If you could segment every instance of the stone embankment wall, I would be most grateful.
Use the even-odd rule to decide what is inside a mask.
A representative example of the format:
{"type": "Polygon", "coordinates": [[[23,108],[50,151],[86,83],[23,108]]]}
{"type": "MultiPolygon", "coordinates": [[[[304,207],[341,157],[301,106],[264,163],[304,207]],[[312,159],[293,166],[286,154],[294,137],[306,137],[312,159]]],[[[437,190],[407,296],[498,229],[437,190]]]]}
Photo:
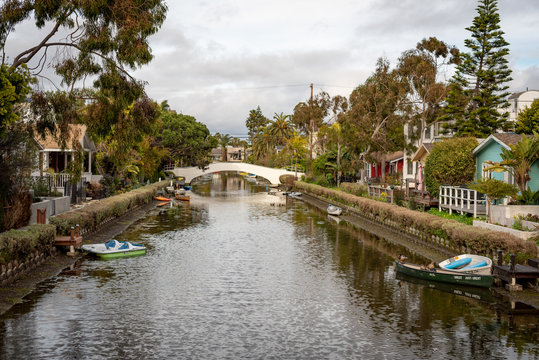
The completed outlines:
{"type": "Polygon", "coordinates": [[[19,275],[24,272],[33,268],[38,265],[55,252],[54,244],[56,233],[55,225],[32,225],[22,230],[11,230],[0,234],[0,283],[3,284],[13,281],[19,275]]]}
{"type": "Polygon", "coordinates": [[[50,224],[42,225],[38,224],[29,226],[22,230],[11,230],[0,234],[0,284],[4,285],[14,281],[22,274],[41,264],[48,258],[57,254],[57,250],[54,246],[56,235],[69,235],[71,227],[80,224],[82,234],[94,231],[113,220],[151,201],[158,190],[167,185],[168,181],[161,181],[132,191],[128,193],[117,195],[71,211],[50,218],[50,224]]]}
{"type": "Polygon", "coordinates": [[[537,247],[535,242],[522,240],[509,235],[460,223],[454,220],[441,218],[427,213],[412,210],[395,205],[350,194],[343,191],[331,189],[312,184],[297,181],[294,186],[298,190],[323,200],[328,201],[343,207],[356,215],[381,224],[413,237],[426,244],[451,251],[455,253],[471,253],[480,254],[494,258],[497,250],[503,250],[505,254],[516,253],[518,261],[523,261],[528,258],[537,256],[537,247]]]}

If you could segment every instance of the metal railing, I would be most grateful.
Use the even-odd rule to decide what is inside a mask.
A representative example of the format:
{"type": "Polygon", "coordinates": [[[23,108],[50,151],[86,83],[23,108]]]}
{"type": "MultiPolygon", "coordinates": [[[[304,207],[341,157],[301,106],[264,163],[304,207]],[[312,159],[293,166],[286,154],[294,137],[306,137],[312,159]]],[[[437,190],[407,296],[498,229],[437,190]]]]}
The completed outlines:
{"type": "Polygon", "coordinates": [[[461,213],[470,213],[475,217],[486,214],[486,198],[483,194],[471,189],[452,186],[440,186],[439,195],[439,210],[448,209],[450,214],[454,211],[457,211],[461,213]]]}

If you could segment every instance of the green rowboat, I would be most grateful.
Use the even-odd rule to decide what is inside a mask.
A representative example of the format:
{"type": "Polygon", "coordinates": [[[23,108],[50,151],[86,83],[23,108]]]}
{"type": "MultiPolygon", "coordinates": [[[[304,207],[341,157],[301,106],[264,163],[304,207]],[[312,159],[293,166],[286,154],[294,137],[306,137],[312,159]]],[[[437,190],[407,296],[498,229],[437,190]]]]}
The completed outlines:
{"type": "Polygon", "coordinates": [[[432,281],[455,284],[488,288],[492,285],[494,278],[492,275],[482,275],[445,270],[438,268],[433,270],[421,269],[421,266],[414,264],[409,264],[396,260],[396,271],[421,279],[432,281]]]}

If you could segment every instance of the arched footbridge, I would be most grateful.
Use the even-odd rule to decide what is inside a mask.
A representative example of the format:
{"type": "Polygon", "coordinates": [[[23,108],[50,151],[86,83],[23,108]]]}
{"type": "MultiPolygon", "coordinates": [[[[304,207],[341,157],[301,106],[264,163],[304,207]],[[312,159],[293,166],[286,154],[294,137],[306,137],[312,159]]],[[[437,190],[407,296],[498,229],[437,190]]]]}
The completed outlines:
{"type": "Polygon", "coordinates": [[[197,167],[177,167],[172,170],[176,176],[181,176],[185,177],[185,182],[190,183],[195,178],[206,174],[224,171],[234,171],[250,173],[267,179],[272,184],[279,184],[279,177],[282,175],[293,175],[299,178],[305,173],[292,171],[284,169],[271,168],[247,163],[231,162],[214,162],[209,165],[207,169],[203,171],[197,167]]]}

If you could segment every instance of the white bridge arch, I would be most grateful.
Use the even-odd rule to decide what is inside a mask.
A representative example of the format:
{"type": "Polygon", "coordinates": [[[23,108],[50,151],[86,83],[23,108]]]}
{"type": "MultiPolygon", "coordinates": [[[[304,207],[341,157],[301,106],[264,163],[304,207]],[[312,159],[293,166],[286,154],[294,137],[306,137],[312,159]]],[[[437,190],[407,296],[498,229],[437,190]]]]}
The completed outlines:
{"type": "Polygon", "coordinates": [[[282,175],[294,175],[299,178],[305,173],[291,171],[282,169],[271,168],[247,163],[233,162],[214,162],[209,165],[207,169],[203,171],[197,167],[177,167],[172,170],[176,176],[181,176],[185,177],[185,182],[190,183],[195,178],[205,174],[226,171],[234,171],[250,173],[264,178],[270,181],[271,184],[279,184],[279,177],[282,175]]]}

